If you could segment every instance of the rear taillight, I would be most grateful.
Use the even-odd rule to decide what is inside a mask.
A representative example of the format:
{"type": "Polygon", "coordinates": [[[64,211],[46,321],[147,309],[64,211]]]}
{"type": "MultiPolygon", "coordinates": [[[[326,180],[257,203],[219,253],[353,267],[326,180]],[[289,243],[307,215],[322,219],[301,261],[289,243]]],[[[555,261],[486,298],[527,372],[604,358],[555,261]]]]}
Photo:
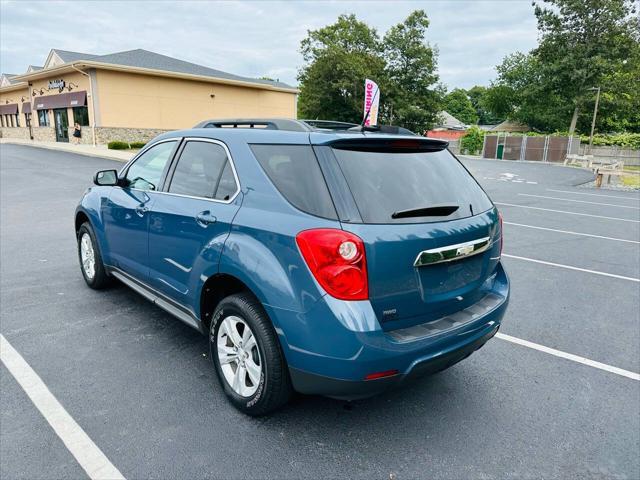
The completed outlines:
{"type": "Polygon", "coordinates": [[[344,300],[368,300],[368,286],[365,251],[363,241],[357,236],[349,232],[337,229],[313,229],[300,232],[296,237],[296,241],[303,256],[314,277],[330,296],[344,300]]]}
{"type": "Polygon", "coordinates": [[[503,217],[501,213],[499,211],[498,213],[499,218],[500,234],[500,255],[501,257],[503,246],[503,236],[504,238],[503,231],[503,217]]]}

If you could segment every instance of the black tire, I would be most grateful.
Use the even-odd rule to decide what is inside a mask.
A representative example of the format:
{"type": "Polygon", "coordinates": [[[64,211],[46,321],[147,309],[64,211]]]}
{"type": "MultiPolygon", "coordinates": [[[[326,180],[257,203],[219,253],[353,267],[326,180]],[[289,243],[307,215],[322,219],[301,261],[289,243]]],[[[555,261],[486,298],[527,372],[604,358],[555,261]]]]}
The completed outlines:
{"type": "Polygon", "coordinates": [[[212,320],[209,335],[210,354],[220,383],[230,401],[237,409],[250,416],[260,416],[274,411],[288,402],[292,392],[291,382],[286,361],[284,357],[275,331],[261,303],[250,293],[233,294],[223,299],[217,307],[212,320]],[[260,381],[254,394],[250,396],[242,396],[235,392],[232,387],[224,376],[218,355],[217,338],[218,332],[224,320],[232,315],[238,317],[248,325],[255,338],[260,357],[261,367],[260,381]]]}
{"type": "Polygon", "coordinates": [[[77,234],[77,245],[78,257],[82,274],[85,281],[90,288],[95,289],[102,289],[110,285],[112,279],[107,273],[104,266],[101,255],[92,226],[89,222],[85,222],[80,227],[77,234]],[[81,248],[81,241],[85,235],[88,235],[93,249],[94,257],[94,273],[93,278],[90,278],[83,267],[81,248]]]}

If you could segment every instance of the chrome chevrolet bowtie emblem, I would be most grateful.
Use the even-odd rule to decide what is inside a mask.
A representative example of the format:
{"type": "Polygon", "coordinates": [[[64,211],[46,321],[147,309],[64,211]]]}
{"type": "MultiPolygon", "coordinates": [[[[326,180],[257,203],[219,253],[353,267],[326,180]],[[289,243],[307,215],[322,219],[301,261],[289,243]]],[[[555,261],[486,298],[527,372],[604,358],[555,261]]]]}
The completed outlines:
{"type": "Polygon", "coordinates": [[[484,237],[479,239],[468,242],[431,249],[420,252],[414,262],[414,266],[416,267],[452,261],[484,252],[491,247],[490,237],[484,237]]]}
{"type": "Polygon", "coordinates": [[[470,254],[474,250],[474,246],[472,245],[465,245],[460,247],[458,247],[456,252],[456,256],[461,256],[470,254]]]}

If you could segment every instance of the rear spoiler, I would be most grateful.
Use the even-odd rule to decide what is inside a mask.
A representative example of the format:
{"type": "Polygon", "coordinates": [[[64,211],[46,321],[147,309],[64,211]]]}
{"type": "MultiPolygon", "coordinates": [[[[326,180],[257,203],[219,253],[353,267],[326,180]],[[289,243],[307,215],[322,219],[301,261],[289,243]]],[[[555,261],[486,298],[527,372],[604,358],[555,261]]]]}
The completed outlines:
{"type": "Polygon", "coordinates": [[[407,153],[426,152],[433,152],[445,150],[449,144],[447,141],[424,137],[415,136],[415,137],[388,138],[360,137],[352,139],[338,139],[328,143],[333,148],[345,150],[380,152],[407,153]]]}

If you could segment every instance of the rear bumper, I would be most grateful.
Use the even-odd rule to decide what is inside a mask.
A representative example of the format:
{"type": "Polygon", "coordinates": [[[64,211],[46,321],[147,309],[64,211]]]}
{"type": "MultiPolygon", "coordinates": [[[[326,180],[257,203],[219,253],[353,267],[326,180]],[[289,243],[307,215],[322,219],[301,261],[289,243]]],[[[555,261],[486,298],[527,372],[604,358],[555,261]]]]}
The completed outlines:
{"type": "Polygon", "coordinates": [[[433,374],[450,367],[464,359],[480,348],[497,333],[499,326],[492,326],[490,331],[473,341],[460,348],[436,356],[416,364],[408,373],[372,380],[353,381],[327,377],[294,368],[289,369],[294,389],[300,393],[321,395],[344,400],[355,400],[372,396],[392,388],[398,387],[402,384],[425,375],[433,374]]]}
{"type": "Polygon", "coordinates": [[[383,330],[377,320],[369,302],[344,302],[327,297],[317,302],[313,309],[304,314],[265,307],[276,326],[289,368],[294,389],[302,393],[349,399],[366,397],[400,384],[412,377],[442,370],[458,362],[482,346],[497,332],[508,305],[509,295],[509,282],[503,267],[499,265],[490,288],[486,292],[486,297],[465,309],[440,320],[399,330],[383,330]],[[397,370],[397,375],[373,380],[364,380],[369,374],[397,370]]]}

